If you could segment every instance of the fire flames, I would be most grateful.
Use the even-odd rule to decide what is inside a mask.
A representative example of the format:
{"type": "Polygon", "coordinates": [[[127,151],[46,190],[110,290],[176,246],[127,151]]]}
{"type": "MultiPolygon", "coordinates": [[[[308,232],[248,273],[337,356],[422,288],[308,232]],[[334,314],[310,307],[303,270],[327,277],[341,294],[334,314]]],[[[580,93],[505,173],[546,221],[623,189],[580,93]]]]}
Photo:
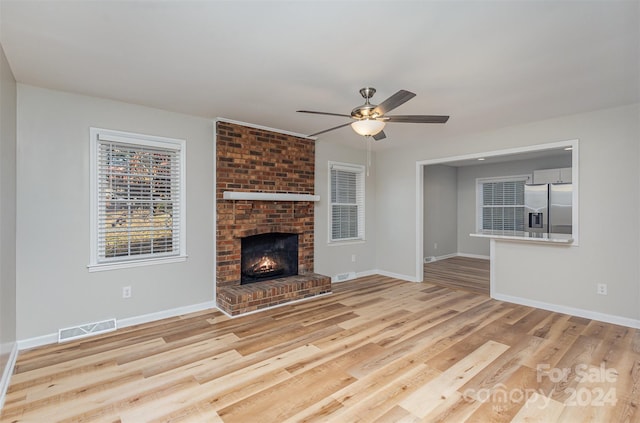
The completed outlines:
{"type": "Polygon", "coordinates": [[[278,269],[279,267],[277,262],[271,258],[267,256],[263,256],[260,260],[251,266],[252,271],[257,274],[263,273],[267,273],[278,269]]]}

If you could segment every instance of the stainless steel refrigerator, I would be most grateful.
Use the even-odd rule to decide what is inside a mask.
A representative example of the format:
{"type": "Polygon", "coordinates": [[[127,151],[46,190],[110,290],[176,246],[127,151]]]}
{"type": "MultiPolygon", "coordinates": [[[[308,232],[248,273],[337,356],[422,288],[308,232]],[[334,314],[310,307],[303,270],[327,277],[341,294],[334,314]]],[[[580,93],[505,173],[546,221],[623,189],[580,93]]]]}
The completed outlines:
{"type": "Polygon", "coordinates": [[[533,233],[551,233],[572,234],[572,184],[566,183],[561,183],[557,184],[526,184],[524,196],[525,204],[525,231],[533,233]]]}

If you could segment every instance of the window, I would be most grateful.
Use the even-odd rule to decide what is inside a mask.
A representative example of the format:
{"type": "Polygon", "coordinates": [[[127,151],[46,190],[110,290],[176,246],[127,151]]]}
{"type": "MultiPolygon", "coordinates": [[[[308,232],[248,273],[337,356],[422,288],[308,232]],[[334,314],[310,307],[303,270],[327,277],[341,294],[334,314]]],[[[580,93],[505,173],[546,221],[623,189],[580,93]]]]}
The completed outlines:
{"type": "Polygon", "coordinates": [[[91,128],[91,257],[90,270],[101,270],[185,259],[184,161],[186,141],[91,128]]]}
{"type": "Polygon", "coordinates": [[[483,230],[499,230],[520,231],[524,231],[524,186],[528,180],[528,176],[518,176],[507,178],[497,178],[477,179],[478,193],[478,229],[483,230]]]}
{"type": "Polygon", "coordinates": [[[364,240],[365,236],[364,227],[364,166],[332,162],[329,162],[330,184],[330,195],[331,193],[329,220],[330,241],[364,240]]]}

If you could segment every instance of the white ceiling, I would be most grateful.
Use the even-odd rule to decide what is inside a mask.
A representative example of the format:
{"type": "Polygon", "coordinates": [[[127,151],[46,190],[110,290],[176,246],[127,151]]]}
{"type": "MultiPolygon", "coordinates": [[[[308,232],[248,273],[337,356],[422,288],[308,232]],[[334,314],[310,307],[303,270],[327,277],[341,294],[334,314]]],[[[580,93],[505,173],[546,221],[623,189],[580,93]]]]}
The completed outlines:
{"type": "MultiPolygon", "coordinates": [[[[640,1],[521,1],[515,2],[407,1],[252,1],[0,1],[0,38],[16,80],[27,84],[118,100],[210,118],[221,117],[307,134],[345,123],[345,118],[297,114],[295,110],[304,109],[346,113],[363,102],[357,90],[370,85],[378,90],[372,102],[377,104],[401,88],[414,91],[417,97],[395,110],[395,114],[449,114],[452,118],[444,125],[394,123],[386,126],[387,139],[378,143],[377,148],[400,146],[609,107],[640,102],[640,1]]],[[[325,134],[318,138],[362,146],[361,138],[348,127],[325,134]]]]}

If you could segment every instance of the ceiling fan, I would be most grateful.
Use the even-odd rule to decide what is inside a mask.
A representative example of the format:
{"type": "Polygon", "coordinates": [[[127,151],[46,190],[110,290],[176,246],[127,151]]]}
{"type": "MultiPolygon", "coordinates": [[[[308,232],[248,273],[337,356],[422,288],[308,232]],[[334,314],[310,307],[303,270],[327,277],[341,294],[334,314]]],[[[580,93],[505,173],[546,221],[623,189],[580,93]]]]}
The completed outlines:
{"type": "Polygon", "coordinates": [[[390,116],[386,114],[416,96],[414,93],[404,90],[400,90],[388,98],[378,105],[371,104],[370,101],[377,89],[370,87],[364,87],[359,92],[365,100],[364,104],[357,107],[352,110],[350,115],[344,114],[314,111],[304,110],[298,110],[297,112],[323,115],[338,116],[354,119],[353,121],[309,135],[314,136],[347,126],[351,125],[355,132],[366,137],[372,137],[376,140],[381,140],[387,137],[383,130],[387,123],[446,123],[450,116],[430,115],[396,115],[390,116]]]}

